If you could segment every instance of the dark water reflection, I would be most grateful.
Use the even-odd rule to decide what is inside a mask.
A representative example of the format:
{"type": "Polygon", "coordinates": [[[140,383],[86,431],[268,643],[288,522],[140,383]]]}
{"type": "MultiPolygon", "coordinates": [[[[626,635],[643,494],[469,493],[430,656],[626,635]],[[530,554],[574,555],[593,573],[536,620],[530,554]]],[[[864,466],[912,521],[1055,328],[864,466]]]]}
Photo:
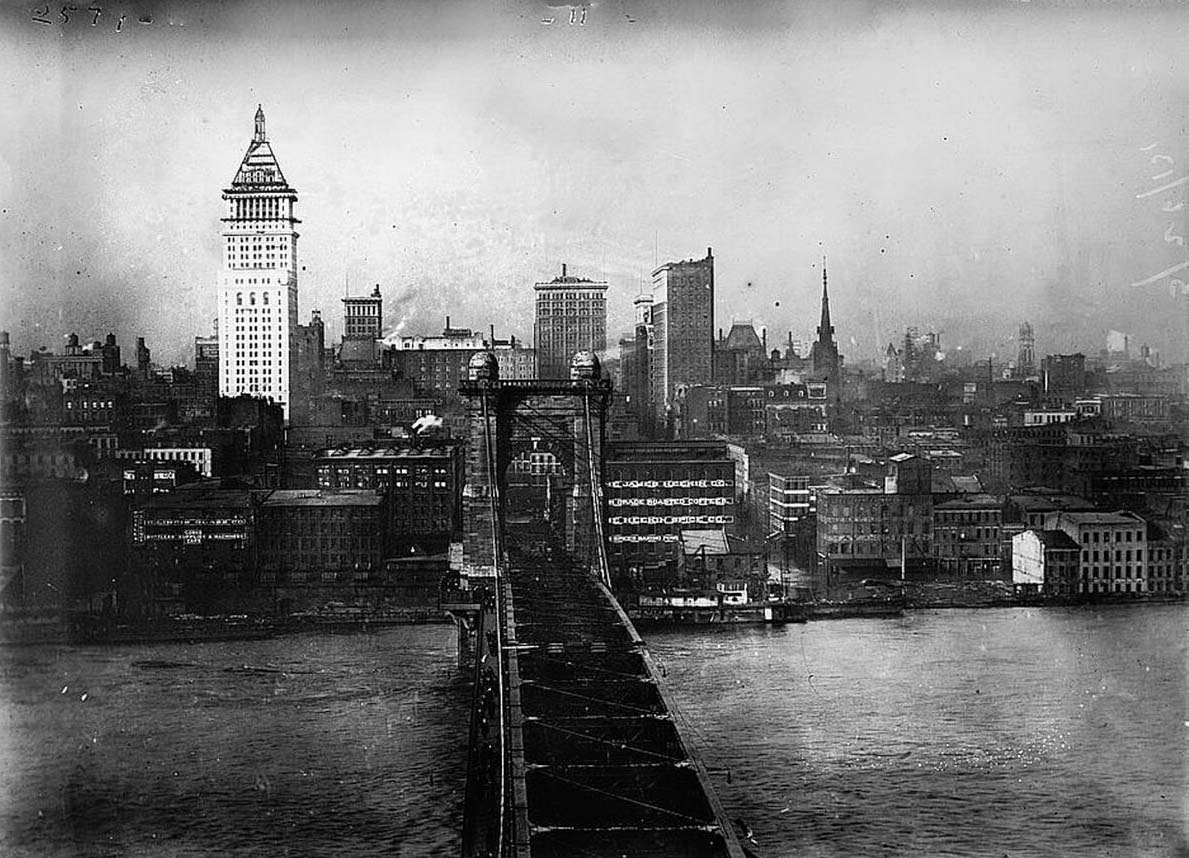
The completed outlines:
{"type": "Polygon", "coordinates": [[[449,626],[409,626],[366,635],[284,637],[265,641],[99,648],[15,649],[0,652],[0,749],[0,854],[37,856],[282,855],[420,855],[456,853],[465,767],[468,688],[454,661],[454,634],[449,626]]]}

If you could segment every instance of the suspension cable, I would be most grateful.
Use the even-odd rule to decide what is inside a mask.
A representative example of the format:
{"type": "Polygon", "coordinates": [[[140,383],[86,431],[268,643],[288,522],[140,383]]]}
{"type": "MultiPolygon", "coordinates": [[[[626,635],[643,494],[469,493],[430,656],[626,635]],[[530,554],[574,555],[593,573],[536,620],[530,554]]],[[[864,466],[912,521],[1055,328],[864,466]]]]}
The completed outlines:
{"type": "Polygon", "coordinates": [[[493,568],[495,583],[495,646],[497,690],[500,711],[499,752],[498,756],[500,769],[499,782],[498,823],[499,827],[496,843],[496,858],[501,858],[504,839],[508,766],[504,734],[506,729],[506,701],[504,685],[503,608],[504,587],[500,570],[502,546],[497,464],[495,455],[488,409],[488,398],[486,388],[481,396],[482,411],[492,525],[493,568]]]}
{"type": "Polygon", "coordinates": [[[590,407],[590,387],[588,382],[583,394],[584,417],[586,440],[586,447],[591,498],[591,509],[596,537],[596,553],[598,557],[600,578],[605,586],[610,587],[609,563],[607,558],[604,531],[601,480],[596,478],[595,469],[594,444],[590,407]]]}

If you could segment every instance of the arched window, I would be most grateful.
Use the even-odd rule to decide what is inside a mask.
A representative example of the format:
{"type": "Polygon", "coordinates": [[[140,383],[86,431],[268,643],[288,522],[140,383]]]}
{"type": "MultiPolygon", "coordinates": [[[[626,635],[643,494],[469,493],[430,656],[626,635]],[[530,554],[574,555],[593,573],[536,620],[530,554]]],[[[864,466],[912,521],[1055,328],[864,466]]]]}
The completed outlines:
{"type": "Polygon", "coordinates": [[[243,297],[242,292],[237,292],[236,297],[236,305],[240,307],[243,303],[243,297]]]}
{"type": "Polygon", "coordinates": [[[249,303],[254,306],[256,303],[256,292],[251,292],[249,296],[249,303]]]}
{"type": "Polygon", "coordinates": [[[269,302],[269,295],[266,291],[264,294],[263,292],[263,304],[268,306],[269,302]]]}

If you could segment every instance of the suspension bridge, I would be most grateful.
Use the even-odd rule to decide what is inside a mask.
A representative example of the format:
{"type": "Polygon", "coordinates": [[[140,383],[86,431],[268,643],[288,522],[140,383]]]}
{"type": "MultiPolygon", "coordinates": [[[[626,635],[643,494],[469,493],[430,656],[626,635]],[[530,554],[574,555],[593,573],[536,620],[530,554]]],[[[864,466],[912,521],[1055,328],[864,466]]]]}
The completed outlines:
{"type": "Polygon", "coordinates": [[[461,391],[468,403],[469,444],[464,502],[464,550],[462,579],[443,593],[443,605],[459,619],[460,644],[469,655],[474,677],[462,840],[463,858],[582,856],[749,856],[715,795],[706,769],[685,734],[649,652],[612,593],[603,525],[602,456],[605,417],[612,389],[592,353],[576,354],[569,380],[500,380],[494,354],[476,354],[461,391]]]}

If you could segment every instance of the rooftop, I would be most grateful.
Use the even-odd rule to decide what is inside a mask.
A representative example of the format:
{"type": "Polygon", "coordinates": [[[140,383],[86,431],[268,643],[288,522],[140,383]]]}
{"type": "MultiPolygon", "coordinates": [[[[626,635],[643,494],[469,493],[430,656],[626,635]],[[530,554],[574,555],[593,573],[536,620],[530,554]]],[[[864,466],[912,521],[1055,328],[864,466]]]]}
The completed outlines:
{"type": "Polygon", "coordinates": [[[1076,541],[1063,531],[1057,530],[1035,530],[1030,532],[1035,533],[1046,549],[1057,550],[1064,550],[1079,551],[1081,547],[1076,541]]]}
{"type": "Polygon", "coordinates": [[[1009,501],[1024,511],[1037,512],[1064,510],[1074,510],[1081,511],[1094,510],[1095,506],[1091,501],[1077,496],[1056,494],[1022,494],[1020,495],[1010,495],[1009,501]]]}
{"type": "Polygon", "coordinates": [[[1002,498],[994,495],[983,493],[975,493],[937,504],[933,508],[939,510],[965,509],[972,508],[999,508],[1003,502],[1002,498]]]}
{"type": "Polygon", "coordinates": [[[710,529],[706,530],[682,530],[680,535],[683,550],[687,554],[706,553],[704,554],[724,555],[730,553],[730,548],[725,530],[719,529],[710,529]]]}
{"type": "Polygon", "coordinates": [[[389,459],[421,459],[450,458],[458,447],[454,445],[436,445],[427,447],[383,446],[371,447],[355,446],[324,449],[317,452],[317,458],[328,459],[374,460],[389,459]]]}
{"type": "Polygon", "coordinates": [[[1144,523],[1144,520],[1134,513],[1123,511],[1110,512],[1102,511],[1063,511],[1059,513],[1061,519],[1074,524],[1085,525],[1133,525],[1144,523]]]}
{"type": "Polygon", "coordinates": [[[340,507],[345,506],[360,507],[379,506],[383,500],[382,494],[369,490],[343,490],[334,492],[314,490],[297,489],[293,490],[274,490],[262,504],[267,507],[282,506],[299,506],[340,507]]]}

